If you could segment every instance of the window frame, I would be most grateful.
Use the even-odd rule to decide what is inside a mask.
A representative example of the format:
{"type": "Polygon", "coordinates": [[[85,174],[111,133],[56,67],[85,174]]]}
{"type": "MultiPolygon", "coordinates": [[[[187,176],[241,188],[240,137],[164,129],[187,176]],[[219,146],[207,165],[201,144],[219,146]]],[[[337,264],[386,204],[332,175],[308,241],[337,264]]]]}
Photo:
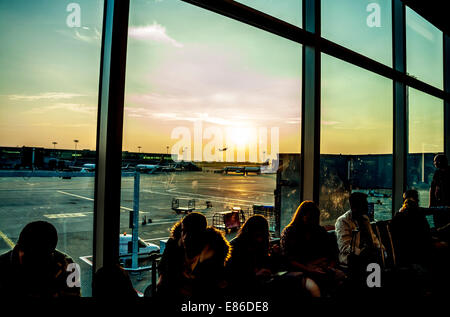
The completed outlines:
{"type": "MultiPolygon", "coordinates": [[[[400,0],[392,0],[393,66],[390,67],[349,49],[321,37],[321,0],[303,0],[303,29],[232,0],[180,0],[266,31],[303,45],[302,102],[301,171],[310,171],[301,175],[301,200],[309,199],[318,201],[319,191],[320,139],[320,116],[321,63],[320,54],[324,53],[377,74],[393,80],[393,124],[394,132],[393,157],[393,198],[392,213],[400,207],[402,194],[406,188],[406,166],[408,137],[407,104],[407,86],[444,100],[444,147],[446,155],[450,155],[450,37],[443,31],[444,89],[439,89],[411,76],[406,73],[406,37],[405,4],[400,0]]],[[[98,116],[97,125],[97,139],[94,212],[94,257],[93,274],[102,266],[116,263],[118,259],[119,233],[123,120],[128,23],[130,0],[105,0],[104,8],[98,116]]]]}

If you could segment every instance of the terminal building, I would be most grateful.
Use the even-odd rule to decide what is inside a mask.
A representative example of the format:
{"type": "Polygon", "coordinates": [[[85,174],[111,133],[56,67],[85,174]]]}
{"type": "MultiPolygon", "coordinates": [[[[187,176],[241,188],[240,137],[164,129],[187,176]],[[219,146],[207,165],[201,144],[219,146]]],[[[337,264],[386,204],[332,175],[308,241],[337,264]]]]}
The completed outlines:
{"type": "MultiPolygon", "coordinates": [[[[443,188],[435,185],[439,168],[433,160],[439,154],[450,156],[450,29],[443,5],[410,0],[80,0],[74,2],[17,0],[0,2],[0,37],[2,41],[0,87],[0,255],[20,249],[20,234],[27,223],[45,220],[57,229],[58,241],[56,248],[77,263],[76,283],[83,297],[93,297],[101,289],[93,280],[103,268],[121,264],[137,296],[155,299],[161,259],[177,224],[189,213],[197,212],[205,216],[208,225],[221,231],[228,242],[232,241],[249,218],[257,214],[268,218],[271,244],[282,246],[283,229],[289,225],[302,201],[313,201],[320,212],[320,225],[338,242],[337,221],[351,209],[350,196],[358,191],[366,195],[373,231],[380,241],[394,245],[388,229],[397,212],[404,207],[406,190],[417,190],[419,210],[426,210],[427,225],[434,234],[439,230],[433,207],[448,215],[450,204],[434,205],[434,197],[443,188]]],[[[382,269],[389,272],[398,268],[393,247],[382,252],[382,269]]],[[[419,291],[425,294],[439,295],[436,278],[419,291]]],[[[391,296],[394,290],[381,288],[381,296],[391,296]]],[[[444,273],[437,280],[450,281],[444,273]]]]}

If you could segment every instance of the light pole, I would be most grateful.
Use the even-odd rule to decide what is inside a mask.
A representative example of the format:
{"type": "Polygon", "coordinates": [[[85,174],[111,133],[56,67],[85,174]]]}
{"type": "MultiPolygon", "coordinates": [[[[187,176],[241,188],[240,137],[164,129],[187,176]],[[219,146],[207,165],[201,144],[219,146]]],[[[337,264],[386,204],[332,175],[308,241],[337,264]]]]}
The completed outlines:
{"type": "Polygon", "coordinates": [[[138,153],[140,153],[141,146],[138,146],[138,153]]]}
{"type": "Polygon", "coordinates": [[[75,146],[75,151],[77,151],[77,145],[79,142],[80,141],[76,139],[74,140],[75,146]]]}
{"type": "Polygon", "coordinates": [[[54,147],[55,150],[55,147],[57,143],[58,142],[52,142],[52,143],[54,147]]]}
{"type": "Polygon", "coordinates": [[[167,151],[167,155],[169,152],[169,146],[166,146],[167,151]]]}

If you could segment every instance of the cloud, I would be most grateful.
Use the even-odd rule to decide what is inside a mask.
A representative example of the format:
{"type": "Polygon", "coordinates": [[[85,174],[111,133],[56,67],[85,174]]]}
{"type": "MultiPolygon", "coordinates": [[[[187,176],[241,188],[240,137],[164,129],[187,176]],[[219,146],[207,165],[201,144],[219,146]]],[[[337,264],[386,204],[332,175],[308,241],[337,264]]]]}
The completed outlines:
{"type": "Polygon", "coordinates": [[[340,124],[342,122],[336,121],[322,121],[322,123],[321,121],[322,125],[330,125],[328,126],[340,124]]]}
{"type": "Polygon", "coordinates": [[[129,28],[129,37],[139,40],[144,40],[162,43],[171,45],[175,47],[180,48],[184,45],[178,42],[167,34],[165,27],[155,22],[151,25],[145,26],[135,26],[129,28]]]}
{"type": "Polygon", "coordinates": [[[43,93],[36,95],[8,95],[9,100],[18,101],[26,101],[47,100],[51,100],[70,99],[76,97],[81,97],[86,95],[77,94],[75,93],[53,92],[46,92],[48,93],[43,93]]]}
{"type": "Polygon", "coordinates": [[[87,106],[82,104],[70,103],[58,103],[58,104],[42,107],[34,108],[26,112],[28,113],[37,114],[41,114],[56,110],[70,111],[72,112],[84,114],[88,114],[92,115],[96,113],[97,109],[97,107],[91,106],[87,106]]]}
{"type": "Polygon", "coordinates": [[[147,118],[157,122],[193,122],[199,120],[212,125],[227,126],[262,126],[269,127],[290,125],[290,127],[300,126],[301,98],[301,78],[264,72],[265,68],[249,68],[245,61],[240,56],[215,48],[198,45],[194,47],[190,46],[182,50],[173,50],[147,75],[142,79],[144,84],[149,87],[149,93],[127,93],[126,99],[128,107],[127,115],[133,117],[147,118]]]}
{"type": "Polygon", "coordinates": [[[99,31],[95,28],[95,29],[91,31],[88,27],[87,29],[83,27],[81,32],[77,29],[74,30],[74,34],[73,37],[78,40],[89,43],[96,43],[100,44],[101,39],[101,35],[99,31]]]}

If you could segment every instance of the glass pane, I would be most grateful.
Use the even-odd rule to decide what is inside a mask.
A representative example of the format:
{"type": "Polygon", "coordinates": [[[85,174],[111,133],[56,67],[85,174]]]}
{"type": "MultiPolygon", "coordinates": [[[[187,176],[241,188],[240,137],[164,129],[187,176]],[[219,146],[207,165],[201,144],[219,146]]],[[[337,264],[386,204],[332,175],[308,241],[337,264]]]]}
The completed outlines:
{"type": "Polygon", "coordinates": [[[321,11],[322,27],[322,37],[323,37],[389,66],[392,66],[392,17],[391,0],[364,1],[346,0],[321,0],[322,12],[321,11]]]}
{"type": "Polygon", "coordinates": [[[444,114],[443,101],[439,99],[409,87],[408,93],[409,107],[408,111],[409,115],[409,146],[408,165],[407,180],[408,188],[415,189],[419,191],[420,206],[429,207],[429,191],[435,168],[433,164],[434,155],[444,151],[444,114]]]}
{"type": "Polygon", "coordinates": [[[1,141],[0,166],[0,253],[7,252],[16,244],[22,228],[29,222],[43,220],[55,225],[58,233],[57,249],[67,254],[81,267],[81,290],[83,296],[91,296],[91,276],[94,180],[98,87],[103,10],[103,1],[80,0],[70,6],[68,2],[43,0],[29,1],[0,1],[0,36],[2,43],[0,58],[0,137],[1,141]]]}
{"type": "Polygon", "coordinates": [[[375,219],[379,220],[391,218],[392,190],[392,147],[393,143],[392,108],[392,81],[331,57],[323,53],[322,58],[322,82],[321,151],[320,186],[320,205],[324,222],[328,224],[334,224],[336,218],[349,209],[348,198],[351,192],[358,191],[368,194],[368,202],[374,204],[375,219]]]}
{"type": "MultiPolygon", "coordinates": [[[[290,153],[298,158],[300,154],[301,74],[301,46],[272,34],[180,1],[149,2],[145,1],[131,1],[131,7],[128,48],[123,152],[125,172],[122,178],[122,204],[121,231],[131,233],[129,219],[135,197],[135,170],[140,171],[139,206],[139,237],[162,248],[172,226],[185,215],[185,211],[195,210],[205,215],[209,224],[225,230],[222,212],[230,212],[233,207],[241,208],[246,218],[255,212],[266,214],[274,231],[274,193],[279,154],[290,153]]],[[[151,271],[144,271],[141,276],[131,275],[135,288],[144,293],[151,283],[151,271]]],[[[143,267],[149,264],[143,256],[138,265],[143,267]]],[[[227,238],[231,239],[236,232],[227,232],[227,238]]],[[[125,267],[131,265],[129,258],[124,260],[125,267]]]]}
{"type": "Polygon", "coordinates": [[[245,5],[253,8],[277,18],[284,21],[299,27],[302,27],[302,0],[285,0],[281,1],[277,0],[238,0],[235,2],[239,2],[245,5]]]}
{"type": "Polygon", "coordinates": [[[442,32],[411,9],[406,7],[406,40],[407,70],[408,74],[431,85],[441,89],[443,88],[443,36],[442,32]]]}

